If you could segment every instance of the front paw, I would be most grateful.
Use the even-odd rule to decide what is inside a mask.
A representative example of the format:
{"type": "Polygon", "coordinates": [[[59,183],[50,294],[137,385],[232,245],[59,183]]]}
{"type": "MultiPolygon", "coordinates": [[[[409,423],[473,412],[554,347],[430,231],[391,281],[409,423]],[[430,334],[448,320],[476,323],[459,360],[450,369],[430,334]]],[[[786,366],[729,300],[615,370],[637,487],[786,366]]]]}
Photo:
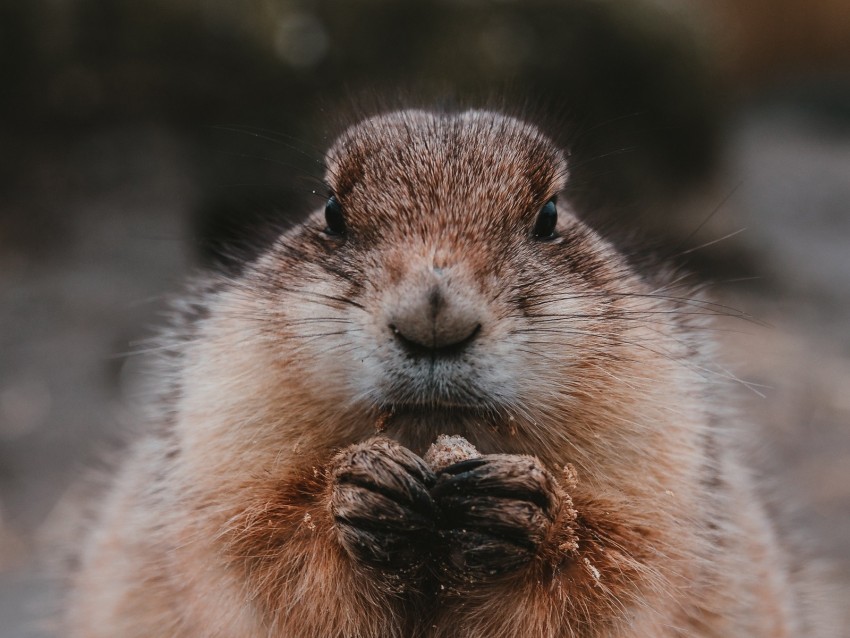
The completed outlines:
{"type": "Polygon", "coordinates": [[[351,557],[364,564],[391,570],[405,570],[418,568],[428,556],[435,528],[435,507],[429,492],[435,481],[435,476],[428,466],[414,453],[395,442],[384,438],[376,438],[347,448],[334,457],[331,469],[332,488],[331,506],[340,543],[351,557]]]}
{"type": "Polygon", "coordinates": [[[514,572],[534,559],[547,537],[561,505],[562,493],[556,481],[535,457],[519,455],[497,454],[459,462],[442,470],[431,493],[441,513],[439,528],[442,569],[455,577],[476,580],[514,572]]]}

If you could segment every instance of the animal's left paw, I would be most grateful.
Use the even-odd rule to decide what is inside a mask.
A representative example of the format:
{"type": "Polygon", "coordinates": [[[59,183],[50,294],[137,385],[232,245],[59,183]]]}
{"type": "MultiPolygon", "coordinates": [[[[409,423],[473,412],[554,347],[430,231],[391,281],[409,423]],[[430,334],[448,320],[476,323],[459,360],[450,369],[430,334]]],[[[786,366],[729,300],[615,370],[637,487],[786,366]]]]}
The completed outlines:
{"type": "Polygon", "coordinates": [[[534,456],[498,454],[458,462],[442,470],[431,493],[439,511],[439,534],[443,541],[441,555],[442,569],[465,579],[480,579],[513,572],[532,561],[547,538],[561,506],[562,492],[552,476],[534,456]]]}

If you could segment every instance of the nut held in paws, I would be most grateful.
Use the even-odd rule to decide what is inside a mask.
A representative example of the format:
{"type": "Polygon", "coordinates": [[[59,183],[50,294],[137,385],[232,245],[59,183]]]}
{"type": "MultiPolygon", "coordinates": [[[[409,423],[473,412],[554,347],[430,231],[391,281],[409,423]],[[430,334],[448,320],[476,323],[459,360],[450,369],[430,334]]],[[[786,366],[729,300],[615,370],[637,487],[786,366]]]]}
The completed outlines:
{"type": "Polygon", "coordinates": [[[480,457],[481,455],[475,447],[463,437],[458,435],[444,435],[438,435],[435,442],[430,446],[423,459],[436,474],[457,462],[480,457]]]}

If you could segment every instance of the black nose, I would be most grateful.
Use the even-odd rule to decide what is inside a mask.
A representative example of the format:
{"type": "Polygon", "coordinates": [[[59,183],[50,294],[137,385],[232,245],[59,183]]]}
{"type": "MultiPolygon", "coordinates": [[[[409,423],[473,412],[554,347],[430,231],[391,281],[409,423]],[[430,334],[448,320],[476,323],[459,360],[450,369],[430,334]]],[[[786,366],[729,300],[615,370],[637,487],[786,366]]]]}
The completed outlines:
{"type": "Polygon", "coordinates": [[[389,326],[397,341],[408,354],[415,357],[435,357],[446,358],[460,354],[474,341],[481,329],[481,323],[464,326],[466,332],[459,332],[455,330],[442,330],[435,324],[434,329],[429,337],[416,331],[410,331],[414,334],[406,334],[403,329],[396,324],[390,324],[389,326]]]}
{"type": "Polygon", "coordinates": [[[410,295],[398,306],[389,326],[396,340],[405,351],[411,356],[446,357],[460,354],[476,339],[481,329],[478,311],[470,301],[458,296],[448,296],[438,283],[425,293],[410,295]]]}

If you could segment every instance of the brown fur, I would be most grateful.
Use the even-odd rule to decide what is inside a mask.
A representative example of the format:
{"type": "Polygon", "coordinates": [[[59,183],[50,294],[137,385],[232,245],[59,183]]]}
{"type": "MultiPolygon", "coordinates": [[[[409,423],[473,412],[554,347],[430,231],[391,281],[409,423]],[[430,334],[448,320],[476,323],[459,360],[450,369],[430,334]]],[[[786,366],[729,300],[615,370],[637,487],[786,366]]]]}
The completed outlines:
{"type": "Polygon", "coordinates": [[[557,237],[543,242],[531,236],[538,210],[565,186],[568,162],[552,143],[531,126],[486,111],[447,115],[410,111],[370,119],[344,133],[327,156],[327,181],[345,213],[345,236],[326,235],[320,211],[284,236],[240,276],[200,296],[204,308],[184,341],[177,335],[168,342],[178,355],[163,374],[173,399],[161,419],[169,425],[141,440],[117,479],[87,540],[69,601],[68,626],[72,637],[154,636],[193,637],[573,637],[798,636],[803,631],[783,556],[748,477],[729,448],[730,416],[701,330],[715,307],[667,277],[642,275],[559,202],[557,237]],[[391,328],[400,316],[410,334],[467,334],[477,324],[473,345],[457,358],[427,364],[404,355],[391,328]],[[481,465],[453,466],[435,476],[418,459],[440,433],[464,435],[482,454],[481,465]]]}

